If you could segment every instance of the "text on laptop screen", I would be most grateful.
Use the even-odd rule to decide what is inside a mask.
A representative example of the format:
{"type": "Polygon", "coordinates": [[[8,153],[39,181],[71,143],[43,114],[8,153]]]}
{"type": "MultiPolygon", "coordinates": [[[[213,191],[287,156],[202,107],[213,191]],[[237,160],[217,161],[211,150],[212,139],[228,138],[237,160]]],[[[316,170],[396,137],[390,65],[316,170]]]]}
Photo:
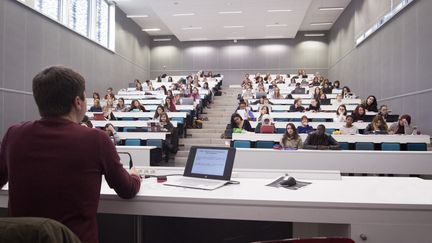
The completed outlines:
{"type": "Polygon", "coordinates": [[[199,174],[212,175],[223,176],[225,168],[227,158],[228,154],[228,150],[207,149],[203,149],[197,148],[196,154],[192,168],[192,173],[199,174]]]}

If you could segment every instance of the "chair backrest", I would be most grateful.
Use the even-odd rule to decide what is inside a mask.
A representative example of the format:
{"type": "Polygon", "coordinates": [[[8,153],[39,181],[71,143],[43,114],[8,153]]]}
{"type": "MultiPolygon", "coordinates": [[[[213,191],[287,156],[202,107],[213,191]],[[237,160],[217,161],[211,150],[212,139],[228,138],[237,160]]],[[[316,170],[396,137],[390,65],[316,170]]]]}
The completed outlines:
{"type": "Polygon", "coordinates": [[[263,241],[251,242],[254,243],[356,243],[351,239],[347,238],[333,237],[318,237],[314,238],[303,239],[299,238],[287,239],[277,240],[263,241]]]}
{"type": "Polygon", "coordinates": [[[370,142],[356,142],[355,147],[356,150],[374,150],[374,144],[370,142]]]}
{"type": "Polygon", "coordinates": [[[399,143],[387,143],[383,142],[381,146],[381,150],[388,151],[400,151],[400,149],[401,147],[399,143]]]}
{"type": "Polygon", "coordinates": [[[268,148],[272,149],[274,145],[274,142],[272,141],[257,141],[256,144],[256,148],[268,148]]]}
{"type": "Polygon", "coordinates": [[[36,243],[40,242],[47,243],[79,243],[81,242],[77,236],[63,224],[54,220],[45,218],[17,217],[15,218],[0,218],[0,242],[29,242],[36,243]]]}
{"type": "Polygon", "coordinates": [[[341,150],[349,150],[350,148],[349,147],[349,143],[347,142],[339,142],[339,143],[341,150]]]}
{"type": "Polygon", "coordinates": [[[242,140],[236,140],[238,141],[234,141],[234,148],[249,148],[251,147],[251,143],[250,141],[242,140]]]}
{"type": "Polygon", "coordinates": [[[427,145],[424,143],[407,143],[407,150],[410,151],[427,151],[427,145]]]}
{"type": "Polygon", "coordinates": [[[161,139],[148,139],[147,142],[147,146],[156,146],[158,148],[162,148],[163,142],[161,139]]]}
{"type": "Polygon", "coordinates": [[[125,141],[125,145],[128,146],[140,146],[141,144],[141,140],[139,139],[126,139],[125,141]]]}

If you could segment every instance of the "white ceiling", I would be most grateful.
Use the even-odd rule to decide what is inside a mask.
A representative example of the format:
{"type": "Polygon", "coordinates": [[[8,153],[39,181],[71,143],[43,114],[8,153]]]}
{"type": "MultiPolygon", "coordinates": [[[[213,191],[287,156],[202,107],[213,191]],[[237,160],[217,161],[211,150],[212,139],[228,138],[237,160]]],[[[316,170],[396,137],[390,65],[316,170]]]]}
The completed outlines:
{"type": "Polygon", "coordinates": [[[344,10],[324,11],[318,9],[325,7],[340,7],[345,8],[351,0],[115,0],[117,6],[128,15],[147,15],[148,17],[131,18],[143,29],[152,28],[160,28],[158,32],[147,32],[154,38],[161,36],[174,35],[181,41],[209,40],[244,39],[287,38],[295,38],[298,31],[323,31],[331,29],[332,24],[315,26],[310,23],[325,22],[334,23],[344,10]],[[218,12],[238,12],[242,13],[222,14],[218,12]],[[195,14],[184,16],[173,16],[176,14],[195,14]],[[270,11],[268,10],[292,10],[290,11],[270,11]]]}

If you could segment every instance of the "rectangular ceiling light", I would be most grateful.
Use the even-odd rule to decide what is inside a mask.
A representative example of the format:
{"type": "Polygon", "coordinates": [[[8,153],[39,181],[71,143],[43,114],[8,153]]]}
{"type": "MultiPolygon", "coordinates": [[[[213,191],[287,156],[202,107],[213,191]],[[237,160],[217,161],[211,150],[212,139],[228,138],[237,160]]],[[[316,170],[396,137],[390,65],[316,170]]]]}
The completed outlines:
{"type": "Polygon", "coordinates": [[[150,16],[146,15],[128,15],[125,17],[130,18],[146,18],[150,16]]]}
{"type": "Polygon", "coordinates": [[[282,9],[277,10],[279,9],[275,9],[273,10],[267,10],[267,12],[290,12],[293,10],[285,9],[286,10],[282,9]]]}
{"type": "Polygon", "coordinates": [[[236,26],[223,26],[223,28],[244,28],[244,26],[238,25],[236,26]]]}
{"type": "Polygon", "coordinates": [[[323,33],[316,33],[314,34],[304,34],[305,37],[321,37],[326,35],[323,33]]]}
{"type": "Polygon", "coordinates": [[[217,12],[220,14],[242,14],[242,11],[220,11],[222,12],[217,12]]]}
{"type": "Polygon", "coordinates": [[[288,25],[286,24],[268,24],[270,25],[266,25],[266,27],[285,27],[288,25]]]}
{"type": "Polygon", "coordinates": [[[181,13],[179,14],[173,14],[174,17],[189,16],[193,16],[196,14],[192,13],[181,13]]]}
{"type": "Polygon", "coordinates": [[[160,29],[158,28],[148,28],[144,29],[141,30],[148,32],[153,32],[160,31],[160,29]]]}
{"type": "Polygon", "coordinates": [[[315,26],[330,25],[334,24],[331,22],[318,22],[316,23],[312,23],[309,25],[315,26]]]}
{"type": "Polygon", "coordinates": [[[344,8],[340,7],[323,7],[318,9],[321,11],[337,11],[344,10],[344,8]]]}
{"type": "Polygon", "coordinates": [[[171,41],[171,38],[156,38],[154,39],[153,40],[153,41],[160,42],[167,41],[171,41]]]}
{"type": "Polygon", "coordinates": [[[181,29],[185,30],[199,30],[203,28],[201,27],[185,27],[181,29]]]}

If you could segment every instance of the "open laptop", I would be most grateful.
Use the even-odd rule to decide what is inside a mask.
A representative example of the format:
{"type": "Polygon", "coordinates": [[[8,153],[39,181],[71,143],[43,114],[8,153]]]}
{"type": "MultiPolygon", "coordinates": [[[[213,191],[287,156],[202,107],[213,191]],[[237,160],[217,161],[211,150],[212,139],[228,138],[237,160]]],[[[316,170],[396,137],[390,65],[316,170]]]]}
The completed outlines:
{"type": "Polygon", "coordinates": [[[274,133],[275,130],[275,126],[271,125],[262,125],[260,128],[260,133],[274,133]]]}
{"type": "Polygon", "coordinates": [[[255,98],[258,99],[260,99],[262,97],[266,97],[267,95],[267,93],[265,92],[258,92],[255,94],[255,98]]]}
{"type": "Polygon", "coordinates": [[[305,94],[305,88],[298,88],[298,87],[294,89],[292,93],[293,94],[305,94]]]}
{"type": "Polygon", "coordinates": [[[173,177],[168,178],[164,185],[173,186],[192,188],[198,189],[211,190],[221,187],[230,181],[235,155],[235,148],[225,147],[210,147],[192,146],[189,153],[183,176],[173,177]]]}
{"type": "Polygon", "coordinates": [[[399,115],[391,114],[393,115],[388,115],[386,119],[386,122],[397,122],[399,119],[399,115]]]}
{"type": "Polygon", "coordinates": [[[320,99],[320,104],[323,105],[330,105],[331,103],[331,99],[320,99]]]}

